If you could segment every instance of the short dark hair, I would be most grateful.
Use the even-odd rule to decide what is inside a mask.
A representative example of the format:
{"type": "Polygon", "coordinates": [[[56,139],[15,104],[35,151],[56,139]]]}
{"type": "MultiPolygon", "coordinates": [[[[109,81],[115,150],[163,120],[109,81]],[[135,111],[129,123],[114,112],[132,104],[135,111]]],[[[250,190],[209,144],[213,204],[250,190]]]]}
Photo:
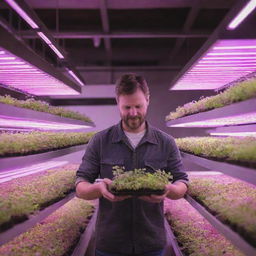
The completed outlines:
{"type": "Polygon", "coordinates": [[[149,89],[146,81],[144,77],[138,75],[133,73],[129,73],[127,74],[123,74],[117,81],[115,90],[117,98],[121,95],[127,95],[135,93],[138,90],[136,89],[140,89],[145,95],[147,99],[149,96],[149,89]]]}

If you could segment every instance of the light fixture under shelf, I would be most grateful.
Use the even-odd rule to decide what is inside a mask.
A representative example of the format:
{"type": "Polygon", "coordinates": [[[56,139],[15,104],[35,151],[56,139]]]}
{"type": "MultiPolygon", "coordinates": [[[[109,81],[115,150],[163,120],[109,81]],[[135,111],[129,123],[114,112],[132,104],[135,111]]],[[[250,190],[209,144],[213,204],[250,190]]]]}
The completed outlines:
{"type": "Polygon", "coordinates": [[[218,89],[240,78],[248,75],[256,71],[256,39],[220,39],[215,42],[189,70],[182,76],[177,81],[171,90],[211,90],[218,89]]]}
{"type": "Polygon", "coordinates": [[[78,92],[61,81],[41,70],[35,66],[24,60],[18,57],[6,50],[0,47],[0,83],[9,86],[16,88],[35,95],[79,95],[79,92],[78,92]]]}

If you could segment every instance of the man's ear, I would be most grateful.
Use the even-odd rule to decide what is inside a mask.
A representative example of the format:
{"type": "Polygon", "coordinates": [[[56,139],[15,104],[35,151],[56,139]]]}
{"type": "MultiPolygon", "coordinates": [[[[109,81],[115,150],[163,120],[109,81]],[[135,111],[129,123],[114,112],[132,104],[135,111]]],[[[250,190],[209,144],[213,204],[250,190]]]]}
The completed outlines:
{"type": "Polygon", "coordinates": [[[150,101],[150,96],[149,94],[146,98],[147,102],[148,105],[150,101]]]}
{"type": "Polygon", "coordinates": [[[115,97],[117,103],[118,105],[119,100],[118,96],[115,97]]]}

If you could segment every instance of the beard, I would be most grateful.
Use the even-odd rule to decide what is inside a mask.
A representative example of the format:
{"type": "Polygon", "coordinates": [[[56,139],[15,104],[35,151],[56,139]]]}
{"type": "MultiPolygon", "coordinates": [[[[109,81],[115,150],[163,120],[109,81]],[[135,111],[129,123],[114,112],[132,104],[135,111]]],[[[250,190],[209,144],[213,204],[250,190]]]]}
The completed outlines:
{"type": "Polygon", "coordinates": [[[145,121],[145,116],[133,116],[135,117],[127,116],[122,116],[122,119],[125,124],[129,129],[134,130],[138,129],[145,121]]]}

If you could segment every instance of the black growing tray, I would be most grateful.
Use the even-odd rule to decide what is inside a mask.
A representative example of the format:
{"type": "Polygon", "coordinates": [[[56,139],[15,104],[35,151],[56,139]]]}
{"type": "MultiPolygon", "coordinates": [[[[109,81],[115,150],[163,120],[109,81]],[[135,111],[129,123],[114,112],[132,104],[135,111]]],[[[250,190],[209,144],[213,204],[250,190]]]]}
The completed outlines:
{"type": "Polygon", "coordinates": [[[147,196],[152,194],[157,195],[162,195],[166,192],[165,191],[164,189],[160,190],[146,189],[130,190],[126,189],[122,190],[118,190],[111,188],[113,189],[109,189],[110,192],[115,195],[118,196],[130,195],[135,196],[147,196]]]}

